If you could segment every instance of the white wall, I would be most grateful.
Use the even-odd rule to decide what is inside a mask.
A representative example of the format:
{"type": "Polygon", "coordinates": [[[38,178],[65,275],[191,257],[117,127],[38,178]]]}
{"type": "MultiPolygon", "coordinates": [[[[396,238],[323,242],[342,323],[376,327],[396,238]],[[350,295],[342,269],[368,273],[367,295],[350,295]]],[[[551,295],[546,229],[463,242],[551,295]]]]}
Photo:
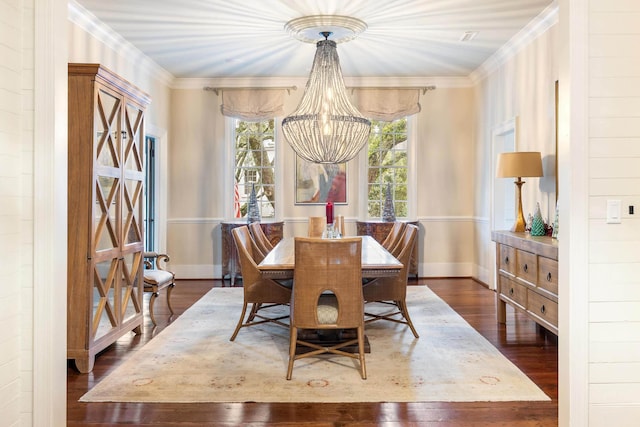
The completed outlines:
{"type": "Polygon", "coordinates": [[[491,189],[496,178],[493,155],[494,130],[512,119],[516,124],[516,151],[540,151],[543,159],[543,178],[525,178],[522,193],[523,210],[525,217],[535,212],[536,204],[540,203],[543,218],[550,222],[554,219],[556,194],[555,185],[556,175],[555,166],[556,152],[555,129],[555,83],[558,78],[557,49],[558,43],[558,31],[555,22],[558,14],[550,14],[548,24],[550,28],[485,74],[475,87],[477,118],[475,136],[475,186],[473,190],[475,214],[480,219],[475,230],[476,236],[475,259],[479,278],[493,287],[495,278],[495,245],[491,240],[492,194],[491,189]]]}
{"type": "Polygon", "coordinates": [[[594,426],[611,425],[611,420],[616,418],[616,426],[636,426],[640,416],[640,274],[640,214],[637,210],[640,203],[640,49],[640,3],[632,0],[591,0],[588,12],[588,103],[586,107],[588,117],[587,138],[588,174],[588,276],[588,285],[589,424],[594,426]],[[623,201],[623,218],[621,224],[606,224],[606,202],[611,199],[623,201]],[[627,207],[635,204],[636,214],[628,215],[627,207]]]}
{"type": "Polygon", "coordinates": [[[6,278],[0,302],[0,317],[4,326],[0,332],[0,391],[2,398],[0,412],[3,426],[63,425],[65,420],[66,360],[66,321],[60,320],[60,312],[65,313],[65,295],[59,292],[59,283],[66,283],[66,117],[54,115],[56,111],[66,112],[66,36],[53,37],[54,24],[66,21],[66,2],[58,0],[20,1],[0,1],[0,261],[6,278]]]}
{"type": "Polygon", "coordinates": [[[0,406],[3,422],[8,426],[20,425],[22,411],[27,422],[31,411],[31,397],[29,384],[32,377],[32,365],[21,359],[22,351],[28,352],[32,338],[31,321],[32,308],[29,297],[33,282],[23,275],[29,270],[32,234],[29,222],[32,218],[28,201],[31,164],[28,152],[33,150],[33,114],[31,101],[33,82],[23,78],[23,67],[33,65],[26,53],[33,48],[27,43],[23,44],[23,35],[28,36],[33,33],[33,14],[32,5],[4,0],[0,2],[0,245],[0,257],[5,283],[0,299],[0,320],[4,326],[0,330],[0,346],[2,350],[0,360],[0,390],[3,397],[0,406]],[[23,20],[23,13],[32,18],[23,20]]]}
{"type": "MultiPolygon", "coordinates": [[[[473,130],[474,125],[473,92],[467,79],[459,79],[468,86],[439,83],[437,89],[420,96],[422,111],[411,119],[417,122],[415,139],[411,143],[416,144],[417,186],[417,220],[421,223],[420,244],[420,275],[425,276],[471,276],[473,272],[473,248],[467,241],[473,234],[473,195],[472,176],[468,172],[473,166],[473,130]]],[[[231,166],[225,163],[225,120],[220,111],[221,97],[212,91],[203,91],[204,86],[217,86],[215,81],[206,82],[182,79],[172,93],[171,144],[169,148],[169,196],[167,246],[171,254],[171,267],[178,277],[206,278],[220,277],[221,252],[220,223],[225,217],[224,192],[225,173],[232,173],[231,166]]],[[[283,150],[278,218],[285,221],[285,235],[305,234],[307,216],[324,215],[324,205],[296,205],[293,197],[295,175],[294,152],[281,138],[276,149],[283,150]]],[[[360,163],[356,159],[348,163],[348,204],[336,206],[337,213],[345,215],[347,232],[355,234],[355,222],[365,210],[366,199],[359,194],[360,163]]],[[[300,89],[286,97],[285,112],[293,111],[303,94],[304,79],[297,85],[300,89]]],[[[260,84],[274,86],[273,82],[265,79],[260,84]]],[[[426,80],[417,83],[428,84],[426,80]]]]}

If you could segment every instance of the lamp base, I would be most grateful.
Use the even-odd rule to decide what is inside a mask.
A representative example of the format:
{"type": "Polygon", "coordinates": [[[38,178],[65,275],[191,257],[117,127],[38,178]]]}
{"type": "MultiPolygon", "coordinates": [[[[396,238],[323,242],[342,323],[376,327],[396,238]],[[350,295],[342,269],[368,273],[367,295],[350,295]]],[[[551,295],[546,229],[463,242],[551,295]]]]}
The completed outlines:
{"type": "Polygon", "coordinates": [[[525,181],[522,181],[520,176],[514,183],[516,186],[516,191],[517,201],[516,199],[517,207],[516,220],[511,230],[513,232],[525,232],[526,228],[526,224],[523,213],[522,205],[521,192],[521,188],[525,181]]]}

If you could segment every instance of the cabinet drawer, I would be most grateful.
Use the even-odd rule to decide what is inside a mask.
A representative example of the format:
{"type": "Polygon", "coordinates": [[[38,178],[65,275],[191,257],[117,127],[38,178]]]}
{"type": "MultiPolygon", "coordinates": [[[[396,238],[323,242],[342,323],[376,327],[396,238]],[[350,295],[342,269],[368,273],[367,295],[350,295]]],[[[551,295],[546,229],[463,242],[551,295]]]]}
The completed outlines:
{"type": "Polygon", "coordinates": [[[542,288],[557,296],[558,294],[558,261],[551,259],[542,257],[538,257],[538,287],[542,288]]]}
{"type": "Polygon", "coordinates": [[[513,275],[517,274],[516,273],[516,249],[507,245],[501,244],[499,247],[499,259],[498,261],[500,269],[513,275]]]}
{"type": "Polygon", "coordinates": [[[532,253],[520,250],[517,250],[517,267],[516,276],[530,283],[535,285],[537,281],[537,255],[532,253]]]}
{"type": "Polygon", "coordinates": [[[527,288],[523,285],[520,284],[501,275],[499,275],[500,294],[519,305],[523,308],[527,308],[527,288]]]}
{"type": "Polygon", "coordinates": [[[541,319],[557,328],[558,322],[558,304],[555,302],[547,298],[532,291],[529,291],[528,298],[528,303],[527,310],[533,315],[541,319]]]}

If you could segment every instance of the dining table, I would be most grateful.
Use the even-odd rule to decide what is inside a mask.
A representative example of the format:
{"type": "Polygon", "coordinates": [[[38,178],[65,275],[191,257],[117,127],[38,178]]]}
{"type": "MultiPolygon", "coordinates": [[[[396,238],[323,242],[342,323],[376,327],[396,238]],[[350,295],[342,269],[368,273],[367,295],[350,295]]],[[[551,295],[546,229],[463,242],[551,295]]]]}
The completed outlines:
{"type": "MultiPolygon", "coordinates": [[[[399,261],[371,236],[359,236],[362,240],[362,248],[361,252],[362,268],[362,277],[366,279],[371,279],[381,277],[392,277],[400,273],[403,266],[399,261]]],[[[258,267],[261,272],[263,277],[276,280],[291,279],[293,276],[295,265],[295,250],[294,237],[285,237],[268,253],[258,267]]]]}
{"type": "MultiPolygon", "coordinates": [[[[356,236],[362,239],[361,253],[362,275],[364,281],[381,277],[390,277],[400,274],[404,265],[389,252],[372,236],[356,236]]],[[[295,265],[295,237],[285,237],[268,253],[258,267],[263,277],[275,280],[285,280],[293,278],[295,265]]],[[[320,331],[308,330],[299,330],[299,338],[324,346],[332,346],[344,341],[354,339],[355,330],[324,330],[320,331]]],[[[359,349],[357,345],[342,347],[342,351],[357,353],[359,349]]],[[[367,336],[365,335],[364,352],[370,353],[371,347],[367,336]]],[[[296,353],[309,351],[308,348],[300,347],[296,349],[296,353]]]]}

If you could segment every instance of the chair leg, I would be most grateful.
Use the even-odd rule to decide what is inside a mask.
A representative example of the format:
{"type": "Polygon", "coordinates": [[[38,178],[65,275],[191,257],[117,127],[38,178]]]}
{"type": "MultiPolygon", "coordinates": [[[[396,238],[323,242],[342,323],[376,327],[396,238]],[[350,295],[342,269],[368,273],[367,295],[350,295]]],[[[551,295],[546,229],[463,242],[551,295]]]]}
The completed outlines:
{"type": "Polygon", "coordinates": [[[230,339],[230,341],[234,341],[238,333],[242,326],[244,318],[246,313],[248,303],[245,301],[243,305],[243,307],[240,318],[235,329],[235,330],[230,339]]]}
{"type": "Polygon", "coordinates": [[[295,359],[295,353],[297,342],[297,328],[293,326],[290,326],[290,341],[289,358],[287,374],[286,380],[291,380],[294,361],[295,359]]]}
{"type": "Polygon", "coordinates": [[[171,314],[173,315],[174,313],[174,311],[172,307],[170,298],[171,296],[172,291],[175,286],[175,284],[173,283],[171,284],[170,284],[167,290],[167,296],[166,294],[167,301],[167,305],[171,314]]]}
{"type": "Polygon", "coordinates": [[[250,312],[247,322],[252,322],[255,318],[257,313],[260,309],[262,305],[261,303],[253,303],[250,312]]]}
{"type": "Polygon", "coordinates": [[[357,328],[358,342],[359,358],[361,370],[361,376],[363,380],[367,378],[366,372],[365,359],[364,336],[364,327],[357,328]]]}
{"type": "Polygon", "coordinates": [[[402,314],[410,328],[415,338],[419,338],[419,336],[413,324],[409,314],[408,309],[406,302],[406,300],[400,300],[396,302],[402,313],[402,314]]]}
{"type": "Polygon", "coordinates": [[[149,311],[150,317],[154,326],[158,326],[157,325],[154,315],[154,309],[153,311],[155,301],[158,296],[158,292],[153,292],[150,298],[149,303],[149,311]]]}

